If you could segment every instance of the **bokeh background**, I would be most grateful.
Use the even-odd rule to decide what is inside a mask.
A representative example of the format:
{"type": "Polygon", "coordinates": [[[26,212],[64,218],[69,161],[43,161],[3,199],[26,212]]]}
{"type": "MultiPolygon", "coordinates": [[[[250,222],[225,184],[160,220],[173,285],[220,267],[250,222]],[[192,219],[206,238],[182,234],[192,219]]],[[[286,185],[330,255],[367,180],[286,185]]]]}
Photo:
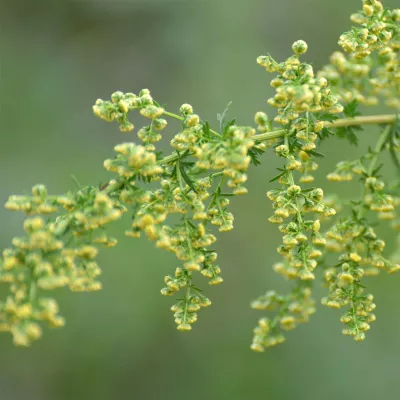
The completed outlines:
{"type": "MultiPolygon", "coordinates": [[[[368,282],[368,289],[376,295],[378,319],[364,343],[358,344],[341,335],[340,313],[320,307],[310,323],[288,334],[288,342],[261,355],[249,351],[253,327],[261,314],[248,308],[251,299],[271,288],[286,289],[289,285],[271,271],[271,265],[280,258],[275,250],[280,240],[276,228],[267,222],[271,209],[265,194],[277,163],[270,151],[263,156],[263,165],[250,171],[249,194],[232,201],[237,224],[232,232],[220,236],[217,246],[225,283],[218,287],[205,289],[214,305],[202,313],[191,334],[177,333],[169,307],[172,300],[159,295],[164,276],[176,269],[176,260],[144,239],[134,240],[123,237],[127,219],[111,229],[120,240],[118,248],[101,251],[104,290],[98,293],[76,294],[61,290],[56,295],[68,324],[61,330],[46,330],[44,338],[28,349],[14,348],[7,334],[0,335],[0,400],[213,399],[249,400],[258,398],[312,400],[399,398],[400,276],[384,276],[368,282]]],[[[92,116],[91,106],[98,97],[108,98],[115,89],[137,92],[147,86],[158,101],[175,110],[184,102],[190,102],[204,119],[216,124],[216,116],[231,100],[230,116],[235,116],[240,124],[251,124],[255,110],[269,110],[265,102],[271,92],[268,82],[272,78],[254,62],[257,56],[269,52],[278,59],[289,56],[292,41],[303,39],[309,43],[308,59],[319,69],[337,47],[337,37],[350,26],[349,14],[360,8],[361,0],[209,0],[10,0],[1,2],[0,153],[0,202],[5,202],[9,194],[25,193],[36,183],[46,183],[52,193],[64,193],[75,186],[69,175],[74,174],[82,184],[105,182],[110,176],[102,167],[103,160],[113,155],[113,146],[128,139],[115,127],[92,116]]],[[[373,143],[377,131],[362,132],[363,144],[359,150],[333,138],[321,150],[327,155],[317,179],[326,189],[347,199],[358,192],[356,185],[331,185],[324,181],[325,174],[341,159],[355,157],[373,143]]],[[[23,216],[0,210],[0,248],[6,247],[13,236],[21,234],[23,216]]],[[[391,251],[395,242],[393,235],[381,227],[391,251]]],[[[397,0],[386,0],[385,5],[398,7],[397,0]]],[[[319,299],[325,290],[317,287],[316,294],[319,299]]],[[[384,173],[393,177],[395,172],[388,167],[384,173]]],[[[5,297],[5,289],[0,287],[0,296],[5,297]]]]}

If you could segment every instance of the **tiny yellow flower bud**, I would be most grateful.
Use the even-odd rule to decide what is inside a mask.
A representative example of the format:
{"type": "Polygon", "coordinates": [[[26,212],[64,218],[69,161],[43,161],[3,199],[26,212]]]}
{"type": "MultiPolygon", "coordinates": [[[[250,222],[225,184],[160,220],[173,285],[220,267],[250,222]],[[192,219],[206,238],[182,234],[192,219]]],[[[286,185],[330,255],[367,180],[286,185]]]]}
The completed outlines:
{"type": "Polygon", "coordinates": [[[361,261],[362,257],[356,253],[350,253],[349,256],[350,259],[355,262],[358,263],[361,261]]]}
{"type": "Polygon", "coordinates": [[[287,192],[289,195],[294,196],[295,196],[301,193],[301,187],[297,185],[292,185],[288,187],[287,192]]]}
{"type": "Polygon", "coordinates": [[[306,152],[302,150],[299,153],[299,155],[300,159],[304,162],[308,161],[310,158],[310,157],[307,152],[306,152]]]}
{"type": "Polygon", "coordinates": [[[41,184],[36,184],[32,189],[32,194],[35,196],[42,197],[46,197],[47,195],[47,190],[45,186],[41,184]]]}
{"type": "Polygon", "coordinates": [[[124,100],[120,100],[118,103],[118,105],[120,109],[123,113],[127,113],[129,110],[129,106],[128,102],[124,100]]]}
{"type": "Polygon", "coordinates": [[[189,104],[182,104],[180,108],[180,113],[186,116],[193,113],[193,107],[189,104]]]}
{"type": "Polygon", "coordinates": [[[287,330],[291,330],[295,328],[295,318],[292,316],[285,316],[280,319],[280,325],[282,328],[283,329],[287,330]]]}
{"type": "Polygon", "coordinates": [[[361,332],[357,333],[354,337],[354,340],[357,341],[361,341],[365,340],[366,336],[365,334],[366,333],[361,332]]]}
{"type": "Polygon", "coordinates": [[[199,271],[201,270],[201,266],[197,263],[193,261],[191,261],[184,264],[185,269],[189,271],[199,271]]]}
{"type": "Polygon", "coordinates": [[[185,121],[188,127],[193,127],[199,124],[200,120],[199,116],[195,114],[192,114],[188,116],[185,121]]]}
{"type": "Polygon", "coordinates": [[[374,13],[374,9],[371,5],[365,4],[363,6],[363,10],[367,16],[371,17],[374,13]]]}
{"type": "Polygon", "coordinates": [[[314,274],[310,271],[305,269],[302,269],[302,270],[298,272],[298,275],[301,280],[314,280],[315,278],[314,274]]]}
{"type": "Polygon", "coordinates": [[[257,112],[255,115],[255,123],[262,126],[266,125],[268,122],[268,116],[263,112],[257,112]]]}
{"type": "Polygon", "coordinates": [[[294,53],[300,55],[306,53],[308,46],[306,42],[302,40],[297,40],[299,41],[294,42],[292,46],[292,49],[294,53]]]}
{"type": "Polygon", "coordinates": [[[312,231],[315,233],[320,231],[320,229],[321,225],[319,220],[315,220],[313,223],[312,227],[312,231]]]}
{"type": "Polygon", "coordinates": [[[193,330],[192,329],[191,325],[186,323],[182,323],[184,324],[180,324],[177,326],[177,330],[184,332],[189,331],[193,330]]]}
{"type": "Polygon", "coordinates": [[[345,284],[349,284],[353,283],[354,279],[352,275],[348,273],[341,273],[340,275],[339,273],[339,278],[341,282],[341,283],[345,284]]]}
{"type": "Polygon", "coordinates": [[[289,211],[287,209],[283,208],[279,208],[274,211],[276,212],[274,212],[277,217],[288,218],[289,216],[289,211]]]}
{"type": "Polygon", "coordinates": [[[217,276],[215,277],[208,282],[210,286],[211,285],[218,285],[222,283],[223,281],[223,279],[219,276],[217,276]]]}
{"type": "Polygon", "coordinates": [[[19,306],[16,310],[15,315],[19,318],[24,319],[29,317],[32,313],[32,305],[30,304],[25,304],[21,306],[19,306]]]}
{"type": "Polygon", "coordinates": [[[258,352],[263,352],[265,351],[263,346],[261,344],[257,343],[252,343],[250,347],[251,349],[252,350],[258,352]]]}

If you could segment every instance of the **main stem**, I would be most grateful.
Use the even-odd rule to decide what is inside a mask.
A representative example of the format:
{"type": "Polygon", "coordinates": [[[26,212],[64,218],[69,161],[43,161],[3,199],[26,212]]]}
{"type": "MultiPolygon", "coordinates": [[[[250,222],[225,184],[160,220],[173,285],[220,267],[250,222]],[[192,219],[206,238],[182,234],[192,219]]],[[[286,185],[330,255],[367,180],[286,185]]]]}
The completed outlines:
{"type": "MultiPolygon", "coordinates": [[[[324,127],[333,129],[335,128],[351,126],[369,125],[390,124],[394,124],[398,119],[398,115],[392,114],[394,115],[378,115],[362,116],[353,118],[349,118],[339,119],[335,121],[331,122],[324,121],[324,127]]],[[[281,137],[285,135],[286,131],[285,129],[281,129],[261,134],[255,135],[252,137],[257,141],[263,141],[267,140],[281,137]]]]}
{"type": "MultiPolygon", "coordinates": [[[[398,119],[398,115],[373,115],[369,116],[364,116],[352,118],[339,119],[333,122],[324,122],[324,127],[332,129],[342,127],[360,125],[365,125],[394,124],[398,119]]],[[[252,137],[256,142],[261,142],[282,137],[287,133],[287,129],[280,129],[256,135],[252,137]]],[[[176,161],[178,157],[177,154],[174,153],[158,161],[159,164],[167,164],[176,161]]],[[[184,119],[174,114],[168,112],[164,112],[164,114],[168,115],[180,120],[184,119]]],[[[217,134],[218,136],[222,136],[214,131],[210,130],[210,132],[217,134]]]]}
{"type": "MultiPolygon", "coordinates": [[[[379,115],[361,116],[353,118],[347,118],[341,119],[331,122],[324,122],[324,127],[332,129],[341,127],[365,125],[394,124],[398,119],[398,115],[392,114],[390,115],[379,115]]],[[[279,129],[253,136],[254,140],[259,143],[265,141],[282,137],[289,132],[285,129],[279,129]]],[[[158,161],[159,166],[175,162],[180,157],[175,153],[172,154],[163,158],[158,161]]],[[[121,187],[121,182],[115,182],[114,184],[106,185],[103,189],[105,193],[111,193],[121,187]]],[[[184,118],[164,110],[164,115],[169,116],[183,122],[184,118]]],[[[218,132],[211,130],[209,131],[217,136],[222,136],[218,132]]]]}

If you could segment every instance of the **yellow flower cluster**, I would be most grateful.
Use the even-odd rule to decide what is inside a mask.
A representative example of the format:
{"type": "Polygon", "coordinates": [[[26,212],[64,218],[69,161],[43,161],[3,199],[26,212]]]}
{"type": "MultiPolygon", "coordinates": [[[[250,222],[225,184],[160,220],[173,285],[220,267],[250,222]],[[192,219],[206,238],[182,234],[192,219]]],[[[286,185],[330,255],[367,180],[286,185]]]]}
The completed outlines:
{"type": "Polygon", "coordinates": [[[354,57],[350,57],[338,51],[332,54],[330,58],[330,64],[324,66],[322,70],[318,72],[318,76],[326,78],[330,83],[335,94],[341,102],[349,103],[354,100],[362,104],[373,106],[378,103],[378,99],[375,94],[370,81],[370,77],[372,73],[372,63],[370,58],[359,59],[354,57]]]}
{"type": "MultiPolygon", "coordinates": [[[[108,122],[116,121],[119,125],[120,130],[123,132],[131,132],[134,128],[134,124],[129,121],[127,115],[130,110],[136,109],[140,109],[140,114],[152,120],[152,127],[161,130],[166,126],[166,121],[160,118],[164,112],[164,109],[155,103],[148,89],[144,89],[137,95],[130,93],[125,93],[118,91],[112,94],[111,101],[105,101],[101,99],[98,99],[93,107],[93,111],[96,116],[108,122]]],[[[159,140],[157,135],[146,135],[144,131],[140,133],[147,139],[144,141],[151,143],[159,140]]]]}
{"type": "Polygon", "coordinates": [[[7,204],[8,209],[23,211],[28,214],[48,214],[48,209],[43,209],[43,203],[55,210],[61,206],[67,211],[69,215],[59,217],[52,221],[47,221],[39,216],[31,217],[25,220],[24,227],[27,236],[14,238],[11,247],[4,250],[0,264],[0,282],[10,284],[10,293],[4,302],[0,302],[0,330],[12,332],[15,345],[26,346],[41,336],[41,329],[38,322],[48,322],[52,327],[63,326],[65,320],[58,315],[58,307],[53,299],[42,297],[42,292],[66,286],[73,291],[93,291],[101,289],[101,284],[97,279],[102,272],[95,260],[98,253],[95,243],[107,246],[116,245],[116,240],[102,233],[97,236],[94,232],[105,225],[119,218],[125,209],[112,200],[104,193],[90,187],[79,190],[75,195],[55,196],[48,196],[46,188],[42,185],[36,185],[32,191],[33,196],[11,196],[7,204]]]}
{"type": "Polygon", "coordinates": [[[173,138],[170,143],[173,148],[179,151],[184,151],[189,149],[191,152],[195,152],[199,146],[199,142],[203,140],[203,131],[204,127],[200,120],[200,117],[196,114],[193,113],[193,107],[189,104],[183,104],[180,108],[180,113],[182,116],[182,123],[183,127],[182,131],[176,134],[173,138]]]}
{"type": "Polygon", "coordinates": [[[254,330],[253,341],[251,345],[251,349],[258,352],[264,352],[265,348],[271,347],[284,342],[286,337],[279,330],[289,331],[296,328],[298,324],[308,322],[311,315],[315,313],[315,303],[311,296],[311,290],[308,284],[304,283],[300,283],[289,295],[285,296],[280,295],[273,291],[269,291],[251,303],[251,307],[256,310],[267,311],[278,311],[277,315],[274,319],[264,318],[260,319],[257,326],[254,330]]]}
{"type": "Polygon", "coordinates": [[[334,209],[327,206],[322,202],[323,197],[323,193],[322,189],[314,189],[310,191],[304,191],[297,185],[291,185],[286,188],[273,190],[268,192],[268,196],[273,202],[273,206],[275,210],[274,216],[270,218],[271,222],[280,224],[279,229],[284,234],[283,239],[283,244],[278,248],[278,252],[283,255],[285,259],[285,263],[279,263],[274,267],[275,271],[290,279],[312,280],[315,278],[313,272],[317,265],[317,259],[323,254],[316,246],[324,246],[325,242],[323,236],[319,233],[320,227],[320,220],[309,220],[305,219],[305,213],[311,211],[317,213],[321,213],[327,216],[333,216],[336,212],[334,209]],[[289,222],[283,222],[290,217],[293,219],[289,222]]]}
{"type": "MultiPolygon", "coordinates": [[[[269,56],[260,56],[257,60],[258,64],[263,67],[269,72],[278,72],[278,76],[271,81],[271,86],[276,88],[276,95],[267,102],[278,109],[278,115],[273,119],[278,123],[282,125],[287,125],[292,121],[298,119],[301,114],[307,112],[315,113],[321,111],[334,114],[343,110],[336,97],[331,94],[331,90],[328,86],[328,81],[324,78],[315,78],[313,69],[311,65],[300,62],[299,55],[305,53],[307,49],[307,44],[303,41],[298,41],[293,44],[292,48],[295,54],[282,63],[278,63],[269,56]]],[[[312,136],[305,139],[313,144],[312,136]]]]}
{"type": "MultiPolygon", "coordinates": [[[[122,202],[135,205],[131,229],[126,232],[126,236],[139,238],[142,232],[160,248],[173,253],[184,264],[177,268],[173,276],[169,275],[164,278],[166,286],[161,291],[162,295],[172,296],[181,290],[185,291],[184,299],[179,300],[172,308],[179,330],[186,331],[191,329],[191,324],[197,320],[197,310],[212,303],[192,284],[193,272],[199,272],[209,279],[209,285],[216,285],[222,282],[219,266],[215,264],[217,253],[206,249],[216,241],[216,237],[206,228],[208,223],[217,226],[221,233],[233,229],[233,215],[227,209],[230,202],[229,196],[247,193],[244,183],[248,180],[246,172],[252,159],[249,153],[256,144],[252,138],[256,132],[253,128],[236,126],[231,124],[225,125],[222,133],[215,132],[195,114],[190,104],[183,104],[180,108],[180,115],[172,114],[159,107],[157,102],[153,100],[148,90],[142,90],[138,96],[116,92],[111,96],[112,102],[97,101],[94,107],[95,114],[108,121],[118,120],[124,130],[127,123],[127,113],[137,107],[143,116],[151,119],[151,124],[138,130],[138,135],[144,146],[128,142],[114,147],[118,154],[116,158],[104,161],[106,169],[119,175],[110,185],[119,188],[115,193],[122,202]],[[167,121],[161,118],[163,114],[182,121],[181,129],[169,143],[176,153],[163,159],[157,159],[154,144],[161,139],[160,131],[166,127],[167,121]],[[138,186],[139,181],[159,181],[160,186],[149,191],[138,186]],[[181,222],[172,226],[168,224],[169,215],[173,218],[173,213],[181,216],[181,222]],[[230,189],[233,193],[222,193],[223,185],[230,189]],[[217,179],[219,183],[213,188],[217,179]]],[[[263,146],[257,145],[258,150],[262,150],[263,146]]]]}
{"type": "Polygon", "coordinates": [[[396,115],[359,116],[357,102],[375,106],[379,96],[385,97],[387,105],[400,110],[400,9],[388,10],[378,0],[363,0],[363,10],[352,16],[353,22],[362,25],[342,35],[339,42],[348,55],[336,51],[331,57],[331,63],[315,76],[312,65],[299,60],[309,46],[300,39],[292,45],[293,54],[280,64],[269,55],[257,58],[258,64],[277,75],[270,83],[277,92],[267,102],[278,110],[272,121],[262,110],[254,115],[255,128],[239,126],[225,119],[227,110],[217,115],[221,129],[217,133],[185,102],[177,114],[167,111],[154,99],[147,88],[137,94],[116,91],[107,102],[99,98],[93,107],[94,114],[105,121],[117,123],[121,131],[130,132],[135,128],[127,115],[136,109],[147,122],[136,131],[141,144],[129,142],[115,146],[116,156],[104,162],[104,167],[115,175],[105,185],[80,187],[76,192],[58,196],[49,195],[44,185],[33,186],[32,195],[10,197],[6,205],[9,210],[22,211],[29,216],[24,223],[25,236],[14,238],[0,257],[0,282],[10,285],[6,300],[0,302],[0,331],[10,332],[16,345],[27,346],[42,335],[41,322],[57,327],[64,324],[55,300],[43,296],[45,291],[66,287],[74,291],[94,291],[102,288],[98,278],[102,271],[97,263],[98,245],[115,246],[117,241],[106,234],[105,227],[129,211],[132,224],[125,234],[137,239],[143,234],[158,247],[174,254],[179,261],[174,273],[165,276],[161,295],[177,297],[171,308],[179,331],[190,331],[200,309],[211,305],[211,301],[194,282],[202,274],[212,287],[223,281],[215,249],[216,231],[227,232],[233,228],[234,217],[228,208],[232,197],[247,193],[246,183],[249,166],[260,164],[260,156],[270,146],[284,162],[271,182],[277,182],[277,187],[268,191],[267,196],[272,202],[273,214],[268,221],[278,225],[283,238],[277,250],[284,260],[274,264],[273,270],[294,283],[292,290],[285,296],[269,290],[251,304],[254,309],[273,312],[275,316],[261,318],[254,330],[252,349],[259,352],[285,340],[283,333],[307,321],[315,311],[312,289],[316,268],[324,265],[324,277],[328,292],[321,302],[331,308],[347,308],[340,321],[345,325],[343,333],[361,342],[375,319],[373,296],[365,293],[363,277],[377,275],[381,269],[391,273],[400,270],[400,258],[398,250],[390,260],[385,256],[385,243],[374,231],[375,220],[389,221],[394,229],[400,230],[400,219],[396,209],[400,204],[400,181],[389,185],[384,182],[378,162],[381,153],[387,150],[396,169],[400,172],[400,124],[396,115]],[[348,182],[356,177],[362,184],[362,196],[351,203],[348,215],[338,199],[326,197],[321,187],[309,186],[318,167],[315,158],[324,156],[316,150],[317,144],[331,136],[346,138],[357,145],[356,129],[368,122],[385,126],[374,149],[355,161],[341,161],[327,179],[336,182],[348,182]],[[164,157],[156,146],[163,138],[170,117],[180,123],[171,136],[172,153],[164,157]],[[321,223],[335,216],[338,211],[341,215],[325,234],[321,233],[321,223]],[[336,261],[327,251],[340,253],[336,261]],[[343,112],[344,119],[334,115],[343,112]],[[341,101],[350,103],[344,108],[341,101]]]}
{"type": "Polygon", "coordinates": [[[364,58],[368,56],[375,50],[382,50],[398,32],[398,27],[396,23],[400,22],[400,9],[391,10],[385,9],[380,1],[376,0],[363,0],[363,10],[351,16],[351,21],[363,27],[354,29],[341,35],[339,39],[339,44],[346,52],[353,53],[356,58],[364,58]]]}
{"type": "Polygon", "coordinates": [[[348,182],[353,180],[355,174],[358,175],[362,175],[366,173],[366,168],[362,165],[361,160],[354,161],[342,161],[337,164],[334,172],[328,174],[327,179],[333,182],[348,182]]]}
{"type": "Polygon", "coordinates": [[[195,157],[199,160],[195,163],[198,168],[205,169],[223,170],[223,175],[227,177],[227,186],[233,189],[233,193],[238,195],[247,193],[247,189],[243,185],[247,180],[247,176],[245,172],[248,168],[251,162],[251,158],[248,153],[251,148],[255,146],[255,142],[251,139],[255,132],[254,128],[233,126],[228,128],[223,140],[216,143],[208,142],[195,149],[195,157]]]}
{"type": "MultiPolygon", "coordinates": [[[[133,144],[135,143],[123,143],[115,147],[115,151],[119,154],[115,159],[107,159],[104,163],[104,167],[109,171],[119,173],[117,174],[124,178],[129,178],[142,176],[146,178],[150,177],[155,178],[163,172],[163,168],[157,164],[156,156],[154,152],[146,150],[144,146],[133,144]]],[[[131,185],[132,181],[130,181],[131,185]]]]}
{"type": "Polygon", "coordinates": [[[175,317],[179,330],[188,331],[197,318],[195,311],[212,303],[192,285],[192,272],[199,272],[209,279],[209,285],[216,285],[221,283],[222,279],[219,275],[222,270],[214,263],[217,257],[215,252],[206,249],[216,241],[216,237],[205,228],[208,221],[220,227],[220,231],[232,229],[232,215],[226,211],[227,199],[214,195],[207,209],[204,202],[210,195],[207,189],[212,186],[212,178],[201,179],[196,182],[196,193],[183,181],[178,160],[178,165],[173,168],[174,179],[163,179],[158,190],[146,192],[147,196],[142,196],[132,223],[132,230],[125,232],[129,236],[138,238],[143,231],[149,239],[155,241],[157,247],[174,253],[178,259],[183,262],[183,266],[176,269],[174,276],[165,276],[166,287],[162,289],[161,294],[168,296],[174,295],[180,290],[185,289],[186,293],[184,300],[179,300],[172,309],[176,313],[175,317]],[[169,214],[180,214],[183,222],[174,226],[168,226],[165,222],[169,214]],[[214,207],[209,207],[213,202],[218,210],[214,213],[214,207]],[[225,218],[226,222],[220,222],[218,218],[225,218]],[[229,222],[229,226],[225,225],[229,222]]]}
{"type": "Polygon", "coordinates": [[[360,28],[354,26],[351,31],[345,33],[340,37],[339,44],[349,56],[339,52],[333,53],[330,65],[324,67],[318,76],[328,79],[340,100],[346,102],[354,100],[367,105],[377,105],[378,96],[386,97],[386,104],[400,111],[400,66],[400,9],[391,10],[383,7],[382,2],[375,0],[363,0],[363,10],[351,16],[351,21],[362,26],[360,28]]]}
{"type": "MultiPolygon", "coordinates": [[[[299,62],[298,55],[308,50],[305,41],[296,41],[292,47],[295,54],[280,65],[269,56],[260,56],[257,62],[271,72],[279,72],[279,76],[270,83],[277,88],[277,94],[267,102],[279,109],[275,121],[288,127],[288,131],[281,140],[276,143],[275,151],[278,156],[285,159],[286,163],[280,174],[274,178],[282,187],[268,191],[267,196],[273,203],[274,214],[268,221],[279,225],[279,229],[283,234],[283,244],[277,249],[285,261],[274,264],[274,270],[288,279],[297,281],[297,286],[290,295],[281,297],[271,303],[277,311],[277,317],[272,320],[263,318],[259,322],[259,326],[255,329],[252,350],[263,351],[264,348],[281,342],[283,337],[281,333],[276,333],[276,326],[279,322],[283,328],[296,327],[297,319],[287,312],[294,302],[298,306],[297,311],[307,320],[314,310],[310,282],[315,279],[314,271],[318,264],[318,260],[323,254],[321,250],[327,242],[320,232],[320,219],[307,219],[305,214],[314,213],[326,218],[335,216],[336,210],[323,202],[324,192],[319,188],[304,189],[295,183],[294,172],[301,172],[300,182],[308,183],[314,180],[311,174],[318,166],[312,158],[315,153],[316,141],[324,126],[324,122],[318,120],[318,113],[322,111],[328,114],[336,114],[344,109],[332,95],[326,78],[315,78],[312,66],[299,62]]],[[[268,119],[265,114],[258,112],[255,119],[259,127],[268,127],[268,119]]],[[[259,301],[253,302],[253,308],[264,309],[259,301]]]]}
{"type": "Polygon", "coordinates": [[[50,214],[56,212],[58,209],[58,205],[55,197],[49,197],[46,187],[43,185],[39,184],[32,187],[32,196],[10,196],[5,206],[8,210],[13,211],[21,211],[28,215],[41,214],[50,214]]]}
{"type": "Polygon", "coordinates": [[[400,204],[396,197],[386,193],[385,182],[376,176],[379,169],[375,168],[379,155],[385,148],[389,137],[394,132],[390,126],[382,132],[376,148],[360,159],[350,162],[342,162],[338,164],[335,172],[328,175],[328,179],[339,182],[352,180],[354,174],[360,175],[364,188],[360,201],[353,203],[351,215],[340,220],[329,229],[326,235],[328,240],[327,249],[341,253],[338,265],[328,268],[325,273],[325,278],[329,291],[329,295],[322,299],[322,304],[332,308],[349,307],[340,320],[347,326],[342,333],[353,337],[357,341],[365,340],[365,332],[370,329],[370,323],[375,320],[375,315],[371,313],[375,307],[372,295],[363,293],[365,287],[360,280],[365,276],[377,276],[382,269],[391,274],[400,270],[400,265],[394,257],[392,262],[384,256],[385,242],[378,237],[368,216],[368,212],[376,212],[382,220],[392,220],[396,219],[395,206],[400,204]]]}

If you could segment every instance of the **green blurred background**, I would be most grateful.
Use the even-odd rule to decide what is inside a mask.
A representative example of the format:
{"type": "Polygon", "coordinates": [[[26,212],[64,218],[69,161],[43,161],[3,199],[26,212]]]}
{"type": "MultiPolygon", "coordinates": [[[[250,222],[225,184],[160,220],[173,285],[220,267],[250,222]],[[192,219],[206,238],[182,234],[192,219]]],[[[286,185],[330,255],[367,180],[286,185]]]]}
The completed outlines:
{"type": "MultiPolygon", "coordinates": [[[[44,338],[28,349],[14,348],[8,335],[0,335],[0,400],[211,399],[288,399],[311,400],[399,398],[400,276],[384,276],[367,282],[368,289],[376,295],[378,321],[374,324],[366,342],[358,344],[341,335],[340,313],[320,307],[311,322],[288,334],[288,342],[261,355],[249,351],[253,327],[261,314],[249,308],[250,300],[270,288],[286,289],[289,285],[270,270],[279,257],[275,250],[281,238],[276,229],[266,221],[272,208],[265,194],[276,165],[272,152],[267,152],[260,167],[251,169],[249,183],[250,194],[232,201],[237,224],[232,232],[220,236],[217,246],[225,283],[217,288],[205,288],[214,305],[201,313],[192,334],[176,332],[170,307],[172,300],[159,295],[164,276],[175,269],[177,261],[145,240],[126,239],[122,233],[128,224],[126,220],[111,229],[120,240],[118,248],[101,251],[104,291],[88,294],[75,294],[61,290],[56,295],[68,324],[61,330],[46,330],[44,338]]],[[[114,90],[137,91],[148,86],[156,99],[174,112],[184,102],[190,102],[199,114],[213,123],[229,101],[234,101],[229,112],[242,124],[251,124],[255,110],[268,110],[265,101],[271,93],[268,82],[272,78],[254,62],[258,55],[269,52],[278,59],[289,56],[292,41],[303,38],[309,45],[308,59],[318,68],[327,62],[341,32],[348,29],[350,13],[360,8],[361,0],[216,0],[212,1],[190,0],[10,0],[1,2],[1,90],[0,201],[4,203],[9,195],[26,192],[34,183],[46,183],[52,193],[62,193],[74,187],[70,174],[74,174],[82,184],[105,182],[110,176],[102,167],[103,160],[113,155],[113,146],[128,139],[115,127],[92,116],[91,106],[98,97],[108,98],[114,90]]],[[[346,198],[357,193],[357,187],[326,184],[323,176],[342,158],[353,158],[374,141],[376,130],[363,132],[363,147],[357,150],[333,138],[321,150],[327,154],[318,176],[318,183],[346,198]]],[[[0,210],[0,249],[8,245],[12,237],[21,233],[23,216],[0,210]]],[[[382,228],[392,250],[395,238],[382,228]]],[[[394,8],[399,2],[386,0],[385,4],[394,8]]],[[[316,288],[318,300],[325,290],[316,288]]],[[[394,172],[387,167],[386,174],[394,177],[394,172]]]]}

